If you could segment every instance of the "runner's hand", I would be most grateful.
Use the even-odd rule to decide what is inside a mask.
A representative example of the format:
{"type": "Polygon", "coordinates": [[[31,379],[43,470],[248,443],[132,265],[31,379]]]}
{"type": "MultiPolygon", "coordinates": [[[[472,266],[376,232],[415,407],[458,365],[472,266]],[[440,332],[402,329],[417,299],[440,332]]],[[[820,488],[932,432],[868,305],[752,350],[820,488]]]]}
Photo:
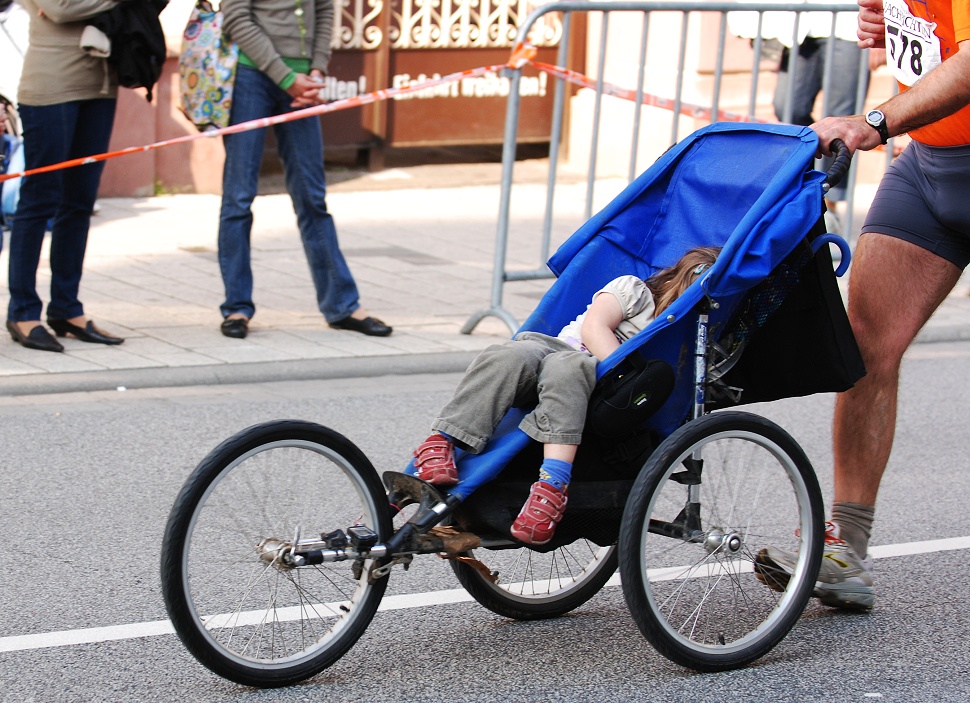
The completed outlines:
{"type": "Polygon", "coordinates": [[[858,47],[863,48],[870,48],[885,49],[885,27],[882,0],[857,0],[860,7],[858,18],[858,47]]]}
{"type": "Polygon", "coordinates": [[[867,123],[862,115],[843,117],[828,117],[811,125],[811,129],[816,132],[819,138],[819,154],[829,156],[834,155],[830,147],[834,139],[842,139],[851,154],[858,150],[867,151],[878,147],[881,143],[879,133],[867,123]]]}

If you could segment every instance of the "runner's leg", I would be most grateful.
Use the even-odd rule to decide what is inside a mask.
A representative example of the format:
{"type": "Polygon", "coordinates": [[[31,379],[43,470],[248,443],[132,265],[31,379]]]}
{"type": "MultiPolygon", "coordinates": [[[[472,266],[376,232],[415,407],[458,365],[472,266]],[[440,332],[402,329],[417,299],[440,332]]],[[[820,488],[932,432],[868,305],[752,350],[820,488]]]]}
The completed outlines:
{"type": "Polygon", "coordinates": [[[850,390],[837,396],[833,433],[835,470],[834,501],[874,505],[880,482],[891,451],[895,431],[899,372],[902,356],[921,328],[956,284],[961,272],[956,265],[909,242],[876,233],[867,233],[861,238],[853,260],[849,284],[849,317],[866,365],[867,375],[850,390]]]}

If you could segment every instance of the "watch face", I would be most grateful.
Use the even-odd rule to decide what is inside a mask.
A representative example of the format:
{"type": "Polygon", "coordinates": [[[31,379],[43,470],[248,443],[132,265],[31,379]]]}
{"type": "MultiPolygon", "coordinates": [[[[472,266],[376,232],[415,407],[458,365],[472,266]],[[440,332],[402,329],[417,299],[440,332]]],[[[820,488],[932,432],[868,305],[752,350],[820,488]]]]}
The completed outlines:
{"type": "Polygon", "coordinates": [[[879,133],[881,143],[886,144],[890,137],[884,113],[877,108],[868,112],[865,117],[866,122],[879,133]]]}

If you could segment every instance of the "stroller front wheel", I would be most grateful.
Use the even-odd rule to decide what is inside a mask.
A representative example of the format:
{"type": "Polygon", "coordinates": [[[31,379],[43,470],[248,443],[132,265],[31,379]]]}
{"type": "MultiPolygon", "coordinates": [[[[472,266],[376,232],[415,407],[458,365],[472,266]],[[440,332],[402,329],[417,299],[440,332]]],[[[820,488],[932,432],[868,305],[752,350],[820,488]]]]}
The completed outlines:
{"type": "Polygon", "coordinates": [[[357,641],[374,616],[387,586],[387,578],[368,579],[369,565],[347,560],[302,566],[287,557],[301,540],[353,525],[366,525],[383,541],[391,535],[391,521],[385,492],[372,465],[353,443],[330,429],[307,422],[282,420],[249,427],[216,447],[191,474],[173,505],[162,544],[161,579],[166,607],[179,638],[196,659],[215,673],[245,686],[272,687],[289,685],[308,678],[334,663],[357,641]]]}
{"type": "Polygon", "coordinates": [[[678,664],[700,671],[717,671],[741,667],[763,656],[788,634],[811,596],[818,573],[824,529],[822,496],[812,466],[795,440],[780,427],[761,417],[741,412],[721,412],[700,417],[676,430],[654,451],[635,483],[625,508],[619,543],[619,560],[625,599],[642,634],[662,654],[678,664]],[[767,548],[798,553],[797,567],[784,581],[767,577],[757,558],[767,548]]]}

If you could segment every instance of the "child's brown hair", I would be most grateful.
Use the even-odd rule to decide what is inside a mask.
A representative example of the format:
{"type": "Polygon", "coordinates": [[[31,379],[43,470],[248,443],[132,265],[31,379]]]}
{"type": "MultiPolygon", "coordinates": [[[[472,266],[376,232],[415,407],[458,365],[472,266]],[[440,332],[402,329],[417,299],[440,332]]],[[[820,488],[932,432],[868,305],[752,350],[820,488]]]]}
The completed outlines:
{"type": "Polygon", "coordinates": [[[676,264],[658,272],[645,281],[655,297],[655,315],[659,315],[691,285],[701,274],[712,266],[721,250],[721,247],[697,247],[684,254],[676,264]]]}

